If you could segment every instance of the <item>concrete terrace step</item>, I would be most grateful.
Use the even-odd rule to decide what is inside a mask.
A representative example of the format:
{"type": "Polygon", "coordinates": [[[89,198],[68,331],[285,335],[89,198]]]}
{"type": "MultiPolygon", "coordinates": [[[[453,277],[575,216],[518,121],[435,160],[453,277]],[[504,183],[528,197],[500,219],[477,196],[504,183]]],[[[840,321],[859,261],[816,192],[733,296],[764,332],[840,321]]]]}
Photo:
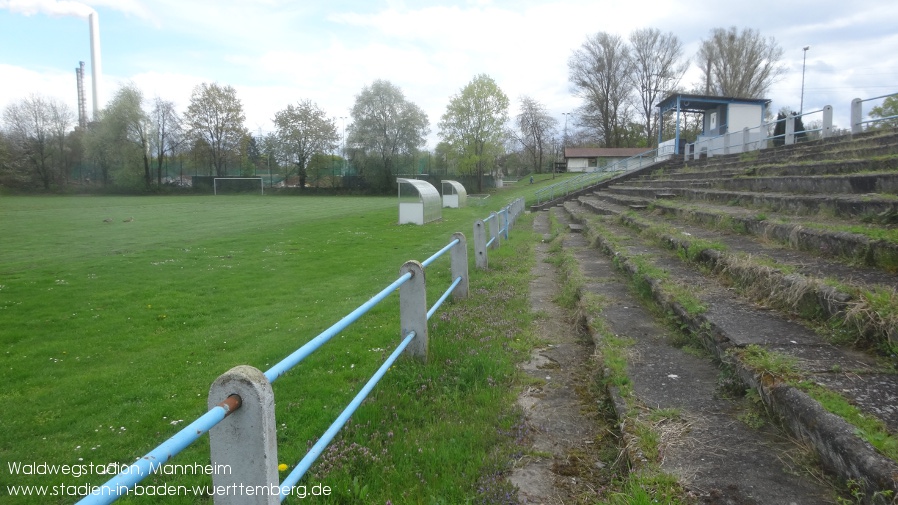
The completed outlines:
{"type": "MultiPolygon", "coordinates": [[[[636,215],[626,215],[631,208],[609,202],[596,197],[580,197],[579,202],[586,210],[602,209],[596,214],[617,216],[624,224],[643,230],[653,227],[659,230],[664,230],[668,242],[679,241],[678,247],[688,249],[690,240],[700,239],[725,245],[727,253],[742,254],[770,259],[786,270],[823,281],[827,279],[844,280],[845,284],[868,288],[872,290],[880,288],[898,290],[898,273],[888,272],[874,266],[866,266],[847,263],[831,256],[811,256],[797,249],[789,248],[769,240],[766,235],[746,235],[684,222],[674,215],[662,216],[643,213],[636,215]]],[[[898,257],[898,247],[896,247],[896,257],[898,257]]]]}
{"type": "Polygon", "coordinates": [[[898,491],[898,464],[880,454],[856,434],[856,429],[841,418],[826,411],[791,379],[755,368],[746,357],[754,348],[793,359],[804,383],[826,388],[843,396],[869,416],[879,419],[894,433],[898,432],[898,376],[873,357],[826,343],[814,332],[788,318],[745,301],[701,272],[680,261],[675,255],[634,235],[630,229],[601,217],[589,217],[588,211],[572,202],[564,206],[575,221],[582,223],[596,240],[596,246],[642,284],[650,288],[654,300],[664,312],[670,313],[694,334],[717,359],[734,367],[741,379],[757,392],[770,409],[778,415],[797,437],[810,442],[827,468],[844,479],[852,479],[860,483],[869,496],[878,491],[898,491]],[[707,309],[687,311],[666,285],[690,286],[688,291],[707,309]],[[666,271],[667,280],[652,278],[647,272],[666,271]],[[652,270],[642,270],[644,264],[654,265],[652,270]]]}
{"type": "MultiPolygon", "coordinates": [[[[629,288],[629,282],[608,257],[596,254],[580,234],[569,234],[561,237],[564,248],[572,254],[586,283],[585,290],[601,300],[601,312],[587,314],[598,356],[603,356],[606,335],[630,340],[626,370],[629,392],[620,387],[609,386],[615,413],[621,426],[623,449],[633,472],[650,465],[658,465],[666,472],[673,475],[701,503],[790,503],[802,505],[832,502],[835,498],[830,490],[800,472],[784,471],[782,457],[796,452],[795,446],[774,426],[769,423],[757,430],[740,421],[739,417],[753,411],[747,399],[719,394],[716,384],[720,372],[713,362],[677,346],[669,327],[642,306],[629,288]],[[641,453],[639,440],[647,427],[661,433],[657,455],[641,453]]],[[[567,213],[557,208],[551,211],[561,225],[570,223],[567,213]]],[[[536,218],[548,221],[546,214],[539,214],[536,218]]]]}
{"type": "Polygon", "coordinates": [[[812,219],[785,215],[767,214],[760,218],[756,211],[733,207],[694,203],[682,205],[668,201],[659,201],[652,204],[653,209],[705,227],[717,227],[726,222],[728,228],[756,236],[764,240],[773,240],[783,245],[819,256],[836,258],[889,271],[898,271],[898,243],[891,240],[873,238],[867,235],[845,231],[839,231],[839,227],[846,228],[858,225],[856,221],[829,220],[821,223],[812,219]]]}
{"type": "Polygon", "coordinates": [[[847,194],[885,193],[892,194],[898,193],[898,172],[874,173],[859,175],[838,175],[816,176],[803,175],[789,176],[737,176],[718,178],[674,179],[630,181],[635,186],[657,188],[684,188],[707,187],[726,190],[760,192],[847,194]]]}
{"type": "Polygon", "coordinates": [[[872,159],[815,160],[785,164],[781,162],[770,164],[763,164],[755,160],[734,159],[722,164],[701,163],[697,164],[689,164],[681,169],[658,171],[634,179],[634,181],[687,180],[711,179],[748,176],[779,176],[844,175],[866,172],[893,172],[898,170],[898,155],[890,153],[890,156],[872,159]]]}
{"type": "Polygon", "coordinates": [[[722,203],[733,205],[748,206],[769,211],[801,215],[814,214],[825,210],[836,216],[844,217],[874,215],[898,214],[898,198],[887,195],[874,194],[870,195],[823,195],[817,194],[801,195],[767,192],[754,192],[665,187],[661,188],[647,188],[635,186],[614,185],[606,188],[606,191],[635,197],[654,198],[660,193],[676,194],[683,199],[722,203]]]}
{"type": "Polygon", "coordinates": [[[673,171],[667,170],[644,175],[638,178],[633,179],[633,183],[640,183],[654,181],[683,180],[712,179],[724,177],[743,176],[752,169],[742,167],[734,169],[712,169],[702,170],[694,169],[673,171]]]}
{"type": "MultiPolygon", "coordinates": [[[[898,307],[889,305],[885,293],[895,293],[898,286],[898,274],[886,272],[875,268],[852,265],[783,248],[743,235],[717,231],[670,221],[657,216],[641,216],[631,213],[619,213],[618,221],[678,252],[681,257],[707,266],[710,271],[727,278],[737,292],[760,303],[776,306],[806,319],[812,324],[828,324],[844,328],[845,337],[858,345],[885,352],[896,324],[892,317],[898,307]]],[[[603,208],[612,213],[621,208],[581,196],[580,203],[586,209],[603,208]]],[[[892,365],[898,370],[898,358],[891,356],[892,365]]]]}

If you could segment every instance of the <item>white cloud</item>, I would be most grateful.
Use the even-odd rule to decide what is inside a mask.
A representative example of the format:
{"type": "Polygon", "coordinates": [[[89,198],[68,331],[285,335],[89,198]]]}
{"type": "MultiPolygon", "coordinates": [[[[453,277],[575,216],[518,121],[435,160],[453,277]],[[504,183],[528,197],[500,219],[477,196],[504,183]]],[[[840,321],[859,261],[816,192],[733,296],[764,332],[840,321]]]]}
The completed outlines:
{"type": "MultiPolygon", "coordinates": [[[[247,128],[269,130],[271,117],[288,104],[308,98],[334,117],[346,116],[361,88],[380,78],[394,83],[428,114],[433,131],[450,98],[479,73],[489,74],[512,100],[512,117],[523,94],[542,102],[559,120],[579,104],[568,84],[567,58],[594,32],[607,31],[626,36],[636,28],[653,27],[676,34],[684,43],[684,57],[691,58],[711,28],[734,25],[758,28],[764,36],[773,36],[782,47],[788,72],[770,93],[776,108],[787,105],[797,109],[800,98],[802,47],[809,44],[804,105],[846,108],[852,94],[875,95],[897,90],[883,88],[898,81],[898,39],[893,28],[898,8],[875,0],[860,0],[851,5],[825,0],[814,9],[762,0],[749,11],[706,0],[690,4],[680,1],[650,1],[637,5],[608,0],[499,0],[344,2],[333,4],[275,0],[83,0],[109,21],[102,22],[107,92],[115,91],[114,82],[134,81],[149,99],[157,94],[185,109],[194,86],[204,81],[233,85],[246,108],[247,128]],[[152,38],[129,37],[128,30],[152,33],[152,38]],[[108,16],[110,10],[127,16],[108,16]]],[[[75,103],[74,71],[48,69],[38,53],[21,67],[0,66],[6,79],[0,101],[19,99],[34,91],[75,103]]],[[[64,0],[0,0],[0,8],[11,9],[11,4],[57,8],[64,0]]],[[[694,65],[681,84],[687,88],[699,80],[694,65]]],[[[14,16],[0,9],[0,16],[14,16]]],[[[0,33],[0,47],[7,42],[0,33]]]]}
{"type": "Polygon", "coordinates": [[[39,14],[54,16],[65,16],[88,17],[95,10],[87,5],[80,2],[68,0],[0,0],[0,8],[4,9],[8,9],[12,12],[28,16],[39,14]]]}

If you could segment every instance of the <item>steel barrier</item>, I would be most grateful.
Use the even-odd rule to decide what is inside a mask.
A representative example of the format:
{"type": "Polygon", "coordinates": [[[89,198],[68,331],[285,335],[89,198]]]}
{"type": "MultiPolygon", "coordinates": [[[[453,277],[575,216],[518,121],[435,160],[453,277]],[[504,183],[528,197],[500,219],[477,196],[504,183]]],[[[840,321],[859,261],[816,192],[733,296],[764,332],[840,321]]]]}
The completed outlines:
{"type": "Polygon", "coordinates": [[[480,269],[488,269],[488,257],[487,250],[498,248],[502,239],[508,240],[510,228],[525,209],[525,202],[523,198],[519,198],[497,212],[493,212],[488,217],[475,221],[473,233],[475,260],[475,266],[480,269]],[[490,234],[487,240],[487,230],[490,234]]]}
{"type": "MultiPolygon", "coordinates": [[[[79,501],[78,505],[108,504],[127,494],[140,482],[207,432],[210,436],[210,459],[217,465],[225,465],[231,472],[213,473],[213,489],[251,488],[270,490],[253,496],[233,494],[214,495],[215,505],[239,504],[271,504],[281,502],[299,481],[403,351],[426,362],[428,347],[427,322],[450,295],[455,299],[467,298],[469,291],[467,244],[464,234],[457,232],[447,245],[422,262],[409,261],[402,265],[399,278],[343,318],[263,373],[254,367],[243,365],[235,367],[218,377],[211,386],[207,402],[209,410],[170,438],[127,467],[79,501]],[[399,293],[401,342],[314,445],[279,484],[274,397],[271,384],[398,289],[399,293]],[[450,253],[450,269],[453,282],[428,310],[424,269],[446,253],[450,253]]],[[[497,240],[503,232],[507,240],[509,226],[524,207],[523,199],[519,199],[491,216],[497,240]],[[499,222],[501,215],[504,220],[500,229],[499,222]]]]}

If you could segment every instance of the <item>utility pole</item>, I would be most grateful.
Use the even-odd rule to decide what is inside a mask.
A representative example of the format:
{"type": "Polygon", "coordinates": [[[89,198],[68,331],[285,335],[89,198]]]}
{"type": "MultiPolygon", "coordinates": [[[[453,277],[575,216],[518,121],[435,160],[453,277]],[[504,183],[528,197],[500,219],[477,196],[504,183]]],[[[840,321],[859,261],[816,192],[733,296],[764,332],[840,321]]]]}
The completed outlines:
{"type": "Polygon", "coordinates": [[[803,61],[802,74],[801,97],[800,108],[799,115],[803,114],[803,99],[805,78],[806,56],[808,50],[809,50],[810,46],[805,46],[803,49],[803,61]]]}

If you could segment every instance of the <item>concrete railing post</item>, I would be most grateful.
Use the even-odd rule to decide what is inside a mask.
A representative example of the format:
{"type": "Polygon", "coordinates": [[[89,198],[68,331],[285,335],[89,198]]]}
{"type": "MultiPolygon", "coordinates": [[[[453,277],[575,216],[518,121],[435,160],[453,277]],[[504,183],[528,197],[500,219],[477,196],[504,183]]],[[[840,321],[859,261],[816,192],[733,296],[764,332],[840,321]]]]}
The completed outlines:
{"type": "Polygon", "coordinates": [[[785,145],[790,145],[794,144],[795,138],[795,116],[790,114],[786,119],[785,140],[785,145]]]}
{"type": "Polygon", "coordinates": [[[486,224],[481,220],[476,220],[473,227],[474,250],[475,258],[475,266],[479,269],[484,270],[488,268],[488,261],[486,243],[487,243],[486,234],[486,224]]]}
{"type": "Polygon", "coordinates": [[[500,244],[499,243],[500,239],[499,234],[500,225],[499,218],[496,212],[492,212],[490,216],[490,230],[491,244],[490,249],[498,249],[500,244]]]}
{"type": "Polygon", "coordinates": [[[509,233],[510,223],[508,207],[506,207],[500,212],[502,224],[500,229],[504,230],[504,240],[508,241],[509,233]]]}
{"type": "Polygon", "coordinates": [[[216,488],[231,489],[229,493],[215,494],[214,505],[248,504],[255,505],[275,505],[280,503],[278,488],[279,484],[276,429],[273,391],[268,380],[262,372],[251,366],[242,365],[233,368],[216,379],[209,390],[208,405],[210,410],[233,394],[240,395],[242,406],[209,431],[211,460],[213,470],[212,483],[216,488]],[[268,492],[256,494],[238,494],[233,491],[242,487],[267,488],[268,492]]]}
{"type": "Polygon", "coordinates": [[[450,258],[450,269],[453,280],[457,278],[461,277],[461,281],[454,289],[452,293],[453,298],[457,300],[467,298],[469,294],[469,285],[467,245],[465,235],[460,232],[453,233],[453,239],[458,239],[459,243],[451,249],[450,258]]]}
{"type": "Polygon", "coordinates": [[[406,352],[426,363],[428,354],[427,309],[425,274],[423,265],[419,262],[412,260],[407,262],[400,268],[400,276],[411,272],[412,278],[400,286],[400,316],[401,332],[400,339],[405,338],[410,332],[414,331],[416,335],[406,348],[406,352]]]}
{"type": "Polygon", "coordinates": [[[833,122],[833,109],[831,105],[828,105],[823,108],[823,116],[822,129],[821,134],[823,138],[828,138],[832,136],[833,122]]]}
{"type": "Polygon", "coordinates": [[[863,116],[862,109],[862,101],[859,97],[852,100],[850,113],[851,131],[852,134],[858,134],[862,132],[862,120],[863,116]]]}
{"type": "Polygon", "coordinates": [[[748,127],[744,127],[742,131],[742,143],[743,147],[742,152],[748,152],[752,150],[750,146],[751,140],[750,132],[748,127]]]}

